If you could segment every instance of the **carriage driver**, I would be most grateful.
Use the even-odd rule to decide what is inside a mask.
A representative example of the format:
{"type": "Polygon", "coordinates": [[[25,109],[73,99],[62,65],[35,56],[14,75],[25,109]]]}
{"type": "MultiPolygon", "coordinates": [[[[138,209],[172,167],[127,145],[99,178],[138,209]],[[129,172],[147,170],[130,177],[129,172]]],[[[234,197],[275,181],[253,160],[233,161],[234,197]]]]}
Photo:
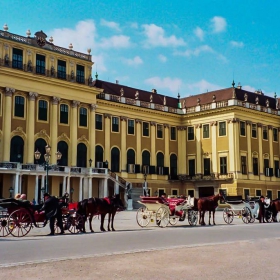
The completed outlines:
{"type": "Polygon", "coordinates": [[[44,204],[40,211],[45,211],[45,216],[46,220],[50,220],[50,227],[51,233],[48,235],[54,235],[55,230],[54,227],[55,223],[55,219],[57,219],[57,223],[61,231],[60,234],[64,234],[64,232],[62,220],[62,214],[61,209],[59,205],[59,202],[57,198],[53,196],[51,196],[47,193],[45,193],[44,196],[44,204]]]}

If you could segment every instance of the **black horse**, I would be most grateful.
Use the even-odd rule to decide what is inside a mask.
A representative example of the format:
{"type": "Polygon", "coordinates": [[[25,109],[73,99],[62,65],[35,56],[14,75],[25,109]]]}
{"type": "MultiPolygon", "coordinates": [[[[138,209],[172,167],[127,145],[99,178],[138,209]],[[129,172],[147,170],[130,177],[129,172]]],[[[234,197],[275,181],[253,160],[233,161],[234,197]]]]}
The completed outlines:
{"type": "Polygon", "coordinates": [[[89,217],[89,223],[91,232],[94,232],[92,228],[92,220],[95,215],[101,215],[101,222],[100,229],[101,231],[105,231],[104,226],[104,221],[106,214],[109,214],[108,223],[108,231],[111,231],[109,230],[115,231],[113,224],[114,222],[114,218],[117,211],[121,211],[125,209],[124,205],[121,199],[119,194],[115,195],[116,196],[105,198],[95,198],[83,199],[85,200],[79,202],[78,204],[78,208],[77,213],[81,215],[83,215],[84,219],[83,228],[82,227],[82,232],[86,233],[85,227],[85,223],[88,217],[89,217]],[[110,221],[111,223],[111,230],[110,227],[110,221]]]}

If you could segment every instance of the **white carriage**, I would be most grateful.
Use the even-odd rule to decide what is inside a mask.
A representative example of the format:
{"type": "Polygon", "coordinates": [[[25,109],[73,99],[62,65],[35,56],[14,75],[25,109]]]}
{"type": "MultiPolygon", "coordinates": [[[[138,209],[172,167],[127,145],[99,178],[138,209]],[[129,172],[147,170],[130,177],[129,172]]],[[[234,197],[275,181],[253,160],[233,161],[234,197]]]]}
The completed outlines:
{"type": "Polygon", "coordinates": [[[159,197],[144,197],[140,196],[141,200],[137,202],[144,205],[137,210],[136,218],[137,222],[140,227],[145,227],[151,222],[155,222],[160,227],[165,227],[169,224],[174,225],[179,221],[184,221],[187,216],[189,224],[193,226],[197,224],[197,219],[198,213],[192,209],[194,205],[193,204],[193,199],[189,197],[188,199],[175,198],[163,199],[159,197]]]}

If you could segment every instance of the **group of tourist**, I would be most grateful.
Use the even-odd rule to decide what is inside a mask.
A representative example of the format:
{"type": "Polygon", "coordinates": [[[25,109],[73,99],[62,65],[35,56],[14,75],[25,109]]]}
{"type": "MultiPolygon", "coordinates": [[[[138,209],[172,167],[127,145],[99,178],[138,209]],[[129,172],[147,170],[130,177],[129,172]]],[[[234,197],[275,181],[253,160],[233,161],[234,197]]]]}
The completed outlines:
{"type": "Polygon", "coordinates": [[[28,199],[27,201],[27,196],[28,195],[24,194],[17,193],[14,198],[17,200],[21,200],[20,201],[29,203],[33,205],[36,205],[36,201],[34,197],[31,203],[28,199]]]}

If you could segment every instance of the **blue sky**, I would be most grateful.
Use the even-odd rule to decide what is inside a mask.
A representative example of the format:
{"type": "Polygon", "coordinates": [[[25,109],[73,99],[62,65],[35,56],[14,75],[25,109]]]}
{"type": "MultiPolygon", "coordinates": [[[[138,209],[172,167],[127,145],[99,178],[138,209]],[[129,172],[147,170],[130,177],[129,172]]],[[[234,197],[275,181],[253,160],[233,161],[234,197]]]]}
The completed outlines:
{"type": "Polygon", "coordinates": [[[178,93],[183,97],[217,89],[230,87],[234,77],[236,85],[240,82],[244,89],[252,91],[260,89],[266,94],[273,96],[275,91],[280,98],[280,53],[279,49],[280,25],[280,1],[263,1],[257,0],[213,1],[175,0],[171,1],[139,0],[97,1],[93,0],[69,1],[60,0],[36,1],[9,0],[0,10],[0,18],[3,26],[6,22],[9,28],[9,32],[25,36],[26,30],[30,29],[33,36],[36,31],[43,30],[48,36],[52,36],[55,44],[67,48],[71,42],[75,50],[86,53],[90,47],[94,63],[93,72],[97,71],[100,79],[112,82],[117,81],[121,84],[150,91],[153,87],[157,89],[158,93],[176,97],[178,93]]]}

